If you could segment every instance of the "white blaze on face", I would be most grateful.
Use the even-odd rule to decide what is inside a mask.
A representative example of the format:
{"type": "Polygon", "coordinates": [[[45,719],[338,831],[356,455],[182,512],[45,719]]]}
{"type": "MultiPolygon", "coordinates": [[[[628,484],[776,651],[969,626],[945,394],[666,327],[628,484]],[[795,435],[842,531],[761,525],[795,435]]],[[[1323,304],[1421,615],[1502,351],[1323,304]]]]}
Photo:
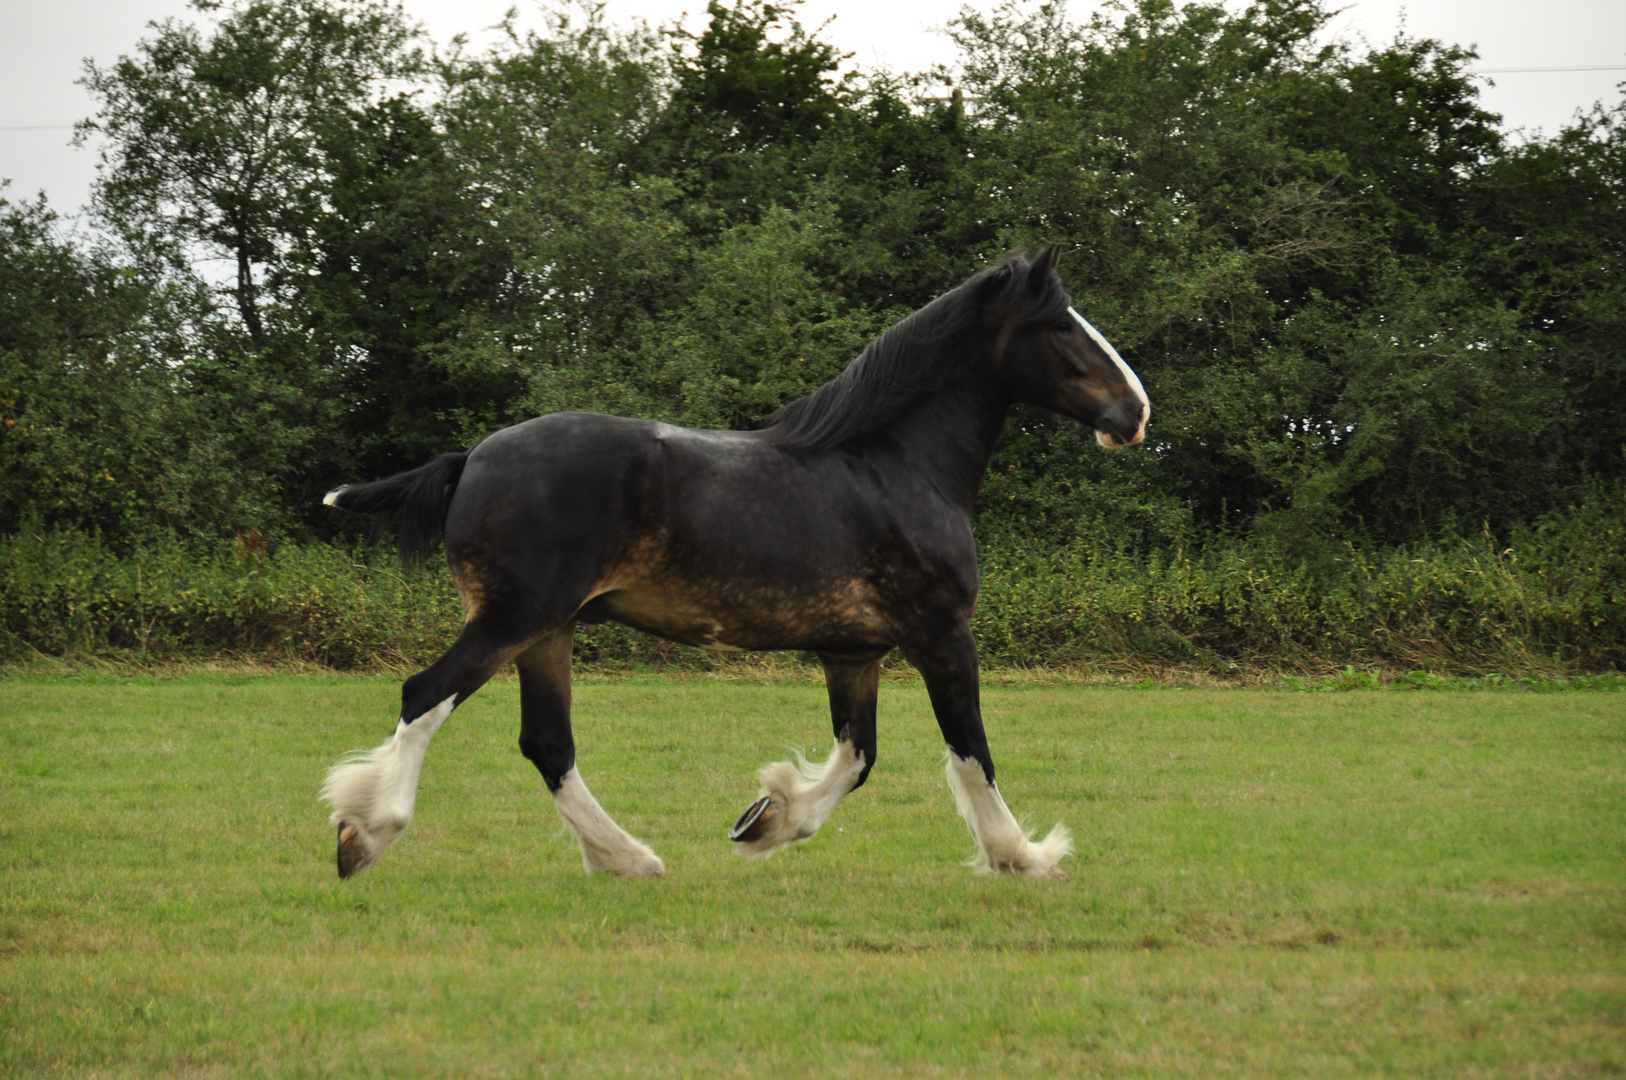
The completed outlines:
{"type": "Polygon", "coordinates": [[[1106,354],[1112,360],[1143,405],[1143,420],[1149,417],[1150,409],[1149,400],[1139,379],[1108,341],[1086,320],[1074,309],[1070,307],[1069,312],[1089,336],[1106,354]]]}

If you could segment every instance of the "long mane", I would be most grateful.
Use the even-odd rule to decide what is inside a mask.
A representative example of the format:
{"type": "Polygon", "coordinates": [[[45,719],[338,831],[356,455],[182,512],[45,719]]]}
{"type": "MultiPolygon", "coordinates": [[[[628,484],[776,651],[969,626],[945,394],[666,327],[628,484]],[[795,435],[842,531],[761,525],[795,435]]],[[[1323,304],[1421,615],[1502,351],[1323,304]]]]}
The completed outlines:
{"type": "Polygon", "coordinates": [[[797,450],[827,451],[866,439],[883,430],[919,401],[942,387],[971,360],[967,347],[972,332],[985,323],[1028,325],[1063,318],[1071,301],[1054,272],[1046,271],[1042,281],[1034,281],[1034,261],[1020,255],[979,273],[888,329],[867,347],[840,374],[813,393],[782,406],[765,424],[775,444],[797,450]]]}

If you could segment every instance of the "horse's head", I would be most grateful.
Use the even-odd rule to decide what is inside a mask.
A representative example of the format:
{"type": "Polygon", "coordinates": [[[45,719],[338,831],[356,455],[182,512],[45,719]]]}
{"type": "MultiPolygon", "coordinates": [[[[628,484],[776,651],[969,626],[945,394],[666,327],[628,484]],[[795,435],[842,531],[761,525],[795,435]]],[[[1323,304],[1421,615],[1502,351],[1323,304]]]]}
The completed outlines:
{"type": "Polygon", "coordinates": [[[1060,249],[1052,245],[1027,264],[1014,259],[994,305],[994,318],[1000,321],[995,347],[998,366],[1015,400],[1045,407],[1089,425],[1102,445],[1114,449],[1142,441],[1151,406],[1139,379],[1107,340],[1072,307],[1055,271],[1060,249]]]}

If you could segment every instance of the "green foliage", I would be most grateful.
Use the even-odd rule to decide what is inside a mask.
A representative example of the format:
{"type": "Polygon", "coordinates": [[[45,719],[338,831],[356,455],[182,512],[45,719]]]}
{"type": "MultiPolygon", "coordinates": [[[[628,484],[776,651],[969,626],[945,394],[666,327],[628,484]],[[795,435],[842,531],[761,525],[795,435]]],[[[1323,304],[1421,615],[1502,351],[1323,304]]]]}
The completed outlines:
{"type": "Polygon", "coordinates": [[[661,382],[649,394],[648,412],[657,413],[663,400],[678,406],[671,418],[693,426],[732,428],[754,427],[787,401],[812,392],[835,375],[886,327],[884,322],[862,308],[856,309],[818,278],[816,269],[844,240],[827,208],[811,206],[799,213],[774,206],[756,223],[742,223],[725,231],[717,245],[698,258],[692,272],[695,283],[680,317],[657,328],[651,344],[661,382]]]}
{"type": "MultiPolygon", "coordinates": [[[[983,597],[974,621],[985,663],[993,667],[1069,666],[1135,672],[1169,669],[1228,675],[1372,665],[1448,673],[1507,671],[1551,677],[1626,667],[1626,514],[1617,498],[1598,498],[1517,535],[1505,547],[1492,538],[1369,550],[1347,546],[1316,572],[1264,540],[1214,540],[1137,553],[1128,541],[1081,536],[1060,550],[1013,542],[983,547],[983,597]]],[[[456,595],[443,572],[403,572],[392,559],[324,544],[263,546],[254,534],[203,558],[173,540],[151,542],[121,556],[85,533],[25,530],[0,540],[0,598],[6,654],[15,659],[37,654],[140,662],[251,654],[350,668],[426,664],[443,650],[461,620],[456,595]]],[[[716,666],[709,654],[668,646],[613,625],[580,629],[576,655],[586,663],[716,666]]]]}
{"type": "Polygon", "coordinates": [[[1317,567],[1291,557],[1270,537],[1171,546],[1142,556],[1108,540],[1085,536],[1058,552],[984,550],[984,593],[975,624],[983,650],[998,662],[1025,665],[1113,661],[1131,667],[1193,667],[1221,673],[1265,666],[1381,665],[1449,672],[1549,672],[1619,670],[1626,662],[1626,519],[1620,497],[1596,499],[1569,513],[1553,515],[1502,545],[1493,537],[1370,549],[1349,545],[1317,567]]]}
{"type": "Polygon", "coordinates": [[[1402,42],[1364,57],[1313,40],[1329,16],[1315,3],[1259,4],[1230,15],[1219,6],[1146,3],[1083,27],[1070,24],[1059,6],[963,18],[957,35],[967,58],[966,84],[981,96],[975,169],[1006,216],[1009,241],[1032,244],[1057,234],[1071,239],[1075,252],[1063,267],[1081,308],[1129,355],[1152,391],[1156,464],[1141,483],[1184,499],[1199,527],[1228,529],[1291,510],[1300,538],[1415,540],[1489,520],[1499,529],[1532,518],[1568,480],[1555,469],[1562,390],[1545,376],[1547,345],[1526,321],[1489,298],[1454,260],[1477,223],[1467,221],[1481,166],[1501,149],[1493,117],[1476,107],[1464,52],[1429,42],[1402,42]]]}
{"type": "MultiPolygon", "coordinates": [[[[80,124],[81,136],[106,135],[105,175],[97,190],[100,213],[138,249],[175,261],[187,259],[190,244],[201,244],[234,260],[237,280],[231,296],[256,347],[268,341],[260,310],[265,273],[275,279],[286,272],[285,258],[323,214],[323,195],[339,166],[332,156],[376,89],[387,80],[415,76],[422,63],[400,9],[382,0],[268,2],[254,0],[233,9],[207,42],[193,26],[166,19],[134,58],[126,56],[106,69],[87,64],[85,84],[103,103],[97,118],[80,124]]],[[[217,5],[198,0],[200,11],[217,5]]]]}
{"type": "MultiPolygon", "coordinates": [[[[42,206],[0,207],[0,287],[11,306],[0,328],[0,520],[99,531],[115,549],[175,534],[204,554],[240,531],[291,541],[359,540],[365,525],[328,516],[317,501],[333,484],[387,475],[540,412],[578,408],[746,428],[832,375],[886,325],[1010,250],[1059,241],[1075,302],[1139,370],[1155,404],[1145,447],[1109,456],[1057,418],[1018,410],[997,451],[976,524],[993,559],[985,603],[1036,566],[1083,573],[1110,549],[1133,581],[1151,581],[1188,557],[1205,561],[1204,582],[1241,581],[1248,566],[1316,593],[1316,603],[1278,618],[1248,585],[1245,639],[1296,655],[1359,656],[1354,617],[1326,615],[1358,555],[1380,577],[1410,558],[1456,566],[1489,533],[1515,539],[1626,481],[1625,106],[1599,107],[1551,139],[1513,144],[1479,103],[1464,48],[1401,36],[1378,49],[1320,43],[1330,15],[1320,0],[1270,0],[1245,6],[1139,0],[1075,21],[1056,3],[964,13],[950,25],[961,54],[949,100],[926,99],[905,73],[838,70],[842,58],[786,4],[713,2],[703,33],[612,26],[596,6],[550,8],[539,31],[509,31],[493,49],[424,58],[417,29],[384,0],[238,0],[210,34],[169,21],[118,63],[88,72],[109,150],[94,209],[106,244],[65,238],[42,206]],[[199,253],[226,258],[236,283],[212,290],[187,265],[199,253]]],[[[1461,633],[1460,662],[1478,663],[1496,649],[1471,619],[1415,616],[1403,634],[1461,633]]],[[[1042,643],[1096,640],[1093,629],[1002,630],[1006,659],[1063,656],[1042,643]]],[[[1529,654],[1609,665],[1617,653],[1540,628],[1529,654]]],[[[1210,596],[1171,616],[1166,631],[1206,657],[1209,643],[1210,596]]]]}
{"type": "Polygon", "coordinates": [[[789,20],[785,41],[775,40],[772,33],[799,3],[780,6],[756,0],[744,0],[735,7],[708,0],[709,27],[697,38],[681,37],[694,42],[693,56],[680,55],[672,104],[673,117],[690,129],[698,128],[722,144],[725,153],[756,153],[771,145],[816,138],[833,125],[840,106],[827,77],[837,69],[840,58],[833,47],[808,36],[798,22],[789,20]]]}
{"type": "Polygon", "coordinates": [[[121,558],[92,536],[59,530],[24,530],[0,540],[0,598],[9,652],[108,656],[136,661],[253,654],[341,667],[419,662],[440,652],[458,621],[458,600],[446,575],[408,574],[387,557],[375,566],[360,551],[348,553],[333,545],[281,545],[271,551],[252,533],[224,551],[202,559],[174,540],[145,542],[121,558]]]}
{"type": "Polygon", "coordinates": [[[30,520],[102,532],[123,544],[154,534],[215,540],[223,528],[283,533],[288,527],[284,484],[315,436],[291,421],[307,396],[261,358],[198,349],[199,338],[215,330],[198,292],[118,264],[105,250],[79,248],[60,237],[55,216],[42,204],[0,202],[0,294],[9,312],[0,329],[0,520],[15,524],[30,520]]]}

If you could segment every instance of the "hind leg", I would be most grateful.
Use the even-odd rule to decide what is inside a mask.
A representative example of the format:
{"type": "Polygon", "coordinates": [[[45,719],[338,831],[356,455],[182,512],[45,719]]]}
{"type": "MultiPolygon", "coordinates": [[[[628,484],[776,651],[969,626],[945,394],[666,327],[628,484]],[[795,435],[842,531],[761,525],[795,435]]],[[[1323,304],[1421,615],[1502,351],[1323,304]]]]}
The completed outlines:
{"type": "Polygon", "coordinates": [[[785,845],[815,835],[844,796],[864,783],[874,763],[876,748],[876,710],[881,656],[854,658],[822,655],[836,741],[832,752],[822,763],[810,763],[798,752],[795,762],[782,761],[769,764],[759,771],[760,796],[730,830],[730,838],[741,844],[738,853],[763,859],[785,845]]]}
{"type": "Polygon", "coordinates": [[[349,877],[370,865],[406,830],[413,816],[419,779],[430,741],[455,707],[470,696],[523,647],[523,643],[506,643],[476,622],[466,625],[456,641],[433,665],[405,681],[401,714],[392,738],[373,750],[349,754],[329,770],[320,795],[332,808],[330,823],[338,829],[337,860],[339,877],[349,877]]]}
{"type": "Polygon", "coordinates": [[[570,719],[571,696],[570,675],[574,623],[542,638],[516,658],[521,688],[522,727],[519,743],[522,752],[537,767],[554,799],[556,809],[578,839],[586,872],[606,871],[622,876],[650,876],[664,874],[664,862],[647,846],[621,829],[599,805],[577,771],[570,719]]]}

